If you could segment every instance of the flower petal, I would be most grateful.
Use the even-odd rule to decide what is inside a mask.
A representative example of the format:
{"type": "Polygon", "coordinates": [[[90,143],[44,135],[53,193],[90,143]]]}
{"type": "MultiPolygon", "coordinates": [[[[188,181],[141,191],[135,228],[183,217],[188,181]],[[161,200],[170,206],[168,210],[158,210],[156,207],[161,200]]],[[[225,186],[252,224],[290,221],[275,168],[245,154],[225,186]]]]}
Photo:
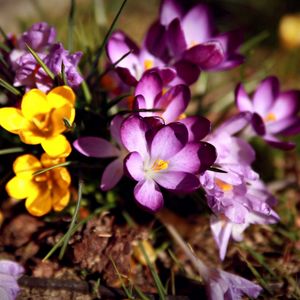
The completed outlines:
{"type": "Polygon", "coordinates": [[[114,146],[111,143],[104,139],[99,137],[81,137],[76,140],[73,144],[73,145],[77,151],[86,156],[93,157],[102,158],[111,157],[115,157],[120,155],[120,151],[114,146]]]}
{"type": "Polygon", "coordinates": [[[51,90],[47,95],[47,99],[50,105],[55,108],[63,106],[66,102],[74,106],[75,104],[76,97],[73,91],[70,87],[66,86],[60,86],[51,90]]]}
{"type": "Polygon", "coordinates": [[[137,202],[144,208],[150,211],[151,212],[155,212],[162,208],[164,202],[162,194],[159,189],[158,185],[152,180],[149,179],[138,182],[134,189],[134,195],[137,202]]]}
{"type": "Polygon", "coordinates": [[[25,129],[23,128],[28,128],[30,124],[28,120],[23,116],[21,110],[14,108],[10,107],[0,108],[0,125],[6,130],[12,133],[18,134],[20,130],[25,129]]]}
{"type": "Polygon", "coordinates": [[[208,70],[214,68],[220,64],[224,59],[224,52],[222,48],[221,43],[217,41],[210,41],[212,42],[208,42],[194,46],[184,52],[183,57],[186,60],[196,64],[203,70],[208,70]]]}
{"type": "Polygon", "coordinates": [[[135,95],[135,96],[140,95],[141,95],[145,98],[146,106],[147,109],[151,109],[154,108],[154,101],[158,94],[162,92],[162,81],[158,74],[157,74],[153,72],[146,72],[136,86],[135,95]]]}
{"type": "Polygon", "coordinates": [[[190,192],[195,190],[199,188],[200,184],[198,177],[192,174],[186,172],[178,171],[168,171],[168,170],[165,172],[158,172],[154,178],[153,179],[161,186],[169,190],[175,191],[178,192],[190,192]]]}
{"type": "Polygon", "coordinates": [[[145,177],[144,166],[144,162],[142,158],[138,152],[131,152],[126,158],[124,163],[125,165],[126,170],[128,173],[134,180],[139,181],[143,180],[145,177]]]}
{"type": "Polygon", "coordinates": [[[184,148],[173,156],[170,160],[168,168],[168,171],[180,171],[184,172],[195,173],[199,171],[200,164],[200,160],[198,154],[198,152],[201,146],[201,144],[194,142],[192,142],[187,144],[184,148]]]}
{"type": "Polygon", "coordinates": [[[251,122],[253,127],[255,131],[258,135],[264,135],[266,131],[265,124],[261,117],[261,116],[256,113],[253,113],[251,122]]]}
{"type": "Polygon", "coordinates": [[[183,52],[187,48],[187,44],[185,40],[184,33],[181,27],[181,24],[179,19],[174,19],[168,27],[167,32],[168,44],[173,56],[176,57],[180,57],[183,52]]]}
{"type": "Polygon", "coordinates": [[[265,116],[265,115],[269,110],[272,106],[279,93],[279,82],[277,78],[275,77],[268,77],[260,83],[260,84],[256,90],[253,97],[253,103],[254,111],[256,112],[263,117],[265,116]]]}
{"type": "Polygon", "coordinates": [[[63,156],[61,157],[66,157],[70,154],[72,150],[71,146],[65,136],[61,135],[56,135],[58,136],[51,137],[44,140],[41,144],[44,150],[49,156],[54,157],[63,156]]]}
{"type": "Polygon", "coordinates": [[[116,184],[120,181],[122,177],[124,172],[123,169],[123,160],[118,158],[118,159],[113,160],[105,169],[102,175],[101,181],[101,185],[100,186],[103,191],[106,191],[111,189],[116,186],[116,184]]]}
{"type": "Polygon", "coordinates": [[[172,20],[176,18],[179,18],[180,20],[182,13],[181,8],[176,0],[164,0],[161,2],[160,13],[160,22],[161,24],[166,26],[171,23],[172,20]]]}
{"type": "Polygon", "coordinates": [[[21,200],[19,199],[24,199],[29,196],[32,190],[32,185],[30,184],[30,180],[16,176],[10,180],[6,185],[6,190],[9,196],[15,199],[21,200]]]}
{"type": "Polygon", "coordinates": [[[56,211],[61,211],[68,205],[70,198],[70,193],[69,189],[63,189],[56,187],[52,190],[52,206],[55,212],[56,211]]]}
{"type": "Polygon", "coordinates": [[[235,90],[235,97],[236,105],[240,111],[248,111],[252,112],[253,111],[253,107],[252,103],[245,90],[244,86],[240,83],[241,84],[238,84],[235,90]]]}
{"type": "Polygon", "coordinates": [[[37,89],[32,89],[24,95],[22,101],[21,106],[21,110],[24,117],[29,121],[31,121],[34,117],[44,115],[49,113],[51,109],[51,107],[48,102],[47,100],[47,96],[41,91],[37,89]]]}
{"type": "Polygon", "coordinates": [[[144,120],[140,117],[134,115],[129,117],[122,123],[120,131],[121,133],[121,139],[123,144],[127,149],[130,153],[131,152],[137,151],[138,152],[144,157],[148,156],[148,148],[146,139],[145,135],[147,130],[147,125],[144,120]]]}
{"type": "Polygon", "coordinates": [[[202,4],[200,4],[193,7],[184,17],[182,21],[182,26],[187,43],[190,47],[196,44],[204,43],[211,37],[213,33],[213,29],[212,18],[208,7],[202,4]]]}
{"type": "Polygon", "coordinates": [[[191,116],[193,117],[189,117],[182,119],[180,119],[179,122],[184,124],[188,130],[188,136],[189,134],[188,140],[189,142],[194,141],[199,141],[202,139],[210,132],[211,128],[211,122],[207,119],[203,117],[199,116],[191,116]]]}
{"type": "Polygon", "coordinates": [[[38,159],[34,156],[29,154],[19,156],[14,162],[13,165],[13,169],[16,175],[21,178],[27,179],[31,179],[34,172],[42,168],[42,165],[38,159]]]}
{"type": "Polygon", "coordinates": [[[195,64],[186,60],[178,60],[174,65],[175,68],[177,73],[178,78],[174,78],[174,84],[184,83],[188,85],[190,85],[194,83],[198,80],[200,73],[200,68],[195,64]]]}
{"type": "Polygon", "coordinates": [[[177,121],[177,120],[181,114],[185,111],[191,97],[190,91],[189,88],[185,85],[176,85],[168,90],[163,96],[159,98],[155,105],[156,108],[160,108],[164,109],[164,110],[161,116],[165,121],[166,124],[177,121]]]}
{"type": "Polygon", "coordinates": [[[34,216],[42,216],[48,213],[51,209],[52,205],[51,200],[50,191],[47,187],[43,188],[38,187],[35,191],[35,193],[31,193],[29,197],[26,200],[25,204],[26,208],[29,212],[31,214],[34,216]]]}
{"type": "Polygon", "coordinates": [[[168,160],[177,153],[184,147],[187,142],[188,136],[188,132],[186,128],[183,124],[177,123],[172,123],[165,126],[158,130],[154,137],[152,141],[150,151],[152,160],[156,160],[158,159],[167,161],[168,160]]]}

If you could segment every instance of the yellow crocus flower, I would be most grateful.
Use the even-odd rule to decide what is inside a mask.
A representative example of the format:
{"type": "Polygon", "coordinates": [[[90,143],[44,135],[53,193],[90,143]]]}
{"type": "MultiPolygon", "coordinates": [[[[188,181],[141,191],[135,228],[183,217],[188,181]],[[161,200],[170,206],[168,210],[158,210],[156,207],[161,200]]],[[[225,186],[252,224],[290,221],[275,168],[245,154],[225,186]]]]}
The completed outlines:
{"type": "Polygon", "coordinates": [[[25,205],[30,214],[37,216],[42,216],[48,213],[52,208],[55,211],[61,211],[68,204],[70,197],[70,192],[69,188],[71,180],[68,170],[64,167],[58,167],[47,171],[39,175],[32,175],[36,171],[56,165],[65,161],[65,157],[57,158],[52,158],[45,152],[41,157],[40,161],[34,156],[30,154],[26,154],[18,157],[13,164],[13,169],[16,175],[6,184],[6,190],[9,196],[19,200],[27,198],[26,199],[25,205]]]}
{"type": "Polygon", "coordinates": [[[33,89],[24,95],[21,104],[21,109],[10,107],[0,108],[0,125],[9,132],[19,135],[21,140],[27,144],[40,144],[48,155],[53,157],[60,156],[68,156],[71,151],[71,147],[65,136],[61,134],[66,130],[64,119],[67,119],[71,125],[75,117],[75,110],[74,106],[75,102],[75,95],[71,88],[67,86],[60,86],[51,90],[47,95],[38,89],[33,89]]]}

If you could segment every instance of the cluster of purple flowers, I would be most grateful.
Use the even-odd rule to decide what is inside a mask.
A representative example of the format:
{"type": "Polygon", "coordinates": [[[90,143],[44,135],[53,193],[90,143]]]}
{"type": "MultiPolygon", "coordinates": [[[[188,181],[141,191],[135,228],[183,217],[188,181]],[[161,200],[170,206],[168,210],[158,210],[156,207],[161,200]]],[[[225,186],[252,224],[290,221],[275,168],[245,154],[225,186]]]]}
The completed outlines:
{"type": "Polygon", "coordinates": [[[220,252],[220,258],[224,260],[230,236],[237,241],[242,240],[242,232],[251,224],[272,224],[280,219],[272,207],[277,203],[251,166],[255,158],[255,151],[244,137],[256,135],[260,136],[272,146],[284,149],[291,149],[294,145],[290,142],[280,141],[277,136],[300,133],[300,119],[297,115],[299,108],[299,91],[280,92],[278,80],[274,77],[267,78],[257,88],[251,101],[241,83],[236,88],[236,103],[240,112],[211,132],[210,121],[201,116],[192,116],[188,117],[184,114],[191,97],[189,86],[198,79],[201,71],[213,71],[229,69],[241,64],[245,58],[238,52],[241,41],[240,31],[218,34],[208,7],[202,4],[197,5],[186,11],[181,7],[180,2],[173,0],[163,0],[161,6],[159,19],[150,27],[140,49],[125,33],[118,31],[112,34],[107,44],[107,53],[111,63],[117,63],[115,70],[123,84],[134,86],[134,101],[128,104],[137,112],[125,117],[118,115],[111,121],[110,130],[113,139],[111,143],[99,137],[80,137],[73,146],[84,155],[101,158],[116,157],[106,168],[102,176],[101,187],[104,191],[114,187],[124,174],[137,181],[134,191],[135,199],[143,208],[155,212],[163,206],[163,189],[176,193],[189,193],[201,188],[206,192],[208,206],[212,209],[211,228],[220,252]],[[243,130],[243,138],[237,136],[243,130]],[[216,171],[212,166],[219,168],[221,172],[216,171]]]}
{"type": "MultiPolygon", "coordinates": [[[[211,220],[211,229],[219,249],[220,259],[225,259],[228,243],[231,237],[236,241],[241,241],[243,231],[251,224],[272,224],[278,221],[279,217],[273,209],[276,201],[251,166],[255,159],[255,151],[246,139],[253,136],[260,136],[271,146],[286,150],[292,149],[294,144],[279,137],[298,134],[300,130],[300,120],[298,113],[300,109],[299,92],[295,90],[280,92],[279,83],[275,77],[269,77],[262,81],[250,99],[241,83],[236,88],[236,105],[239,111],[212,131],[210,121],[202,116],[186,116],[185,112],[191,99],[190,85],[196,82],[203,71],[218,71],[233,68],[243,63],[244,58],[239,52],[242,34],[238,31],[219,33],[215,27],[211,13],[206,5],[200,4],[186,10],[180,1],[172,0],[162,0],[159,18],[149,29],[140,48],[124,32],[118,31],[111,34],[106,46],[107,54],[111,64],[115,65],[112,77],[120,87],[119,91],[126,89],[133,92],[133,100],[128,105],[132,113],[115,115],[110,124],[111,142],[99,136],[81,136],[72,144],[82,155],[99,158],[114,158],[106,167],[102,175],[100,187],[105,191],[114,188],[124,175],[135,181],[134,196],[139,205],[150,212],[157,212],[164,204],[164,190],[179,194],[191,193],[201,189],[205,191],[208,205],[213,213],[211,220]]],[[[9,59],[15,73],[14,86],[25,86],[27,90],[36,87],[43,91],[48,91],[54,84],[26,48],[26,44],[33,49],[55,75],[59,75],[63,64],[68,84],[72,87],[77,87],[83,79],[76,69],[82,53],[70,54],[61,44],[55,42],[56,36],[55,29],[42,22],[34,25],[18,39],[9,59]]],[[[256,298],[261,288],[239,277],[219,272],[209,275],[219,287],[212,299],[224,295],[225,299],[240,299],[242,292],[256,298]]]]}
{"type": "Polygon", "coordinates": [[[9,61],[11,65],[11,70],[14,71],[14,76],[13,85],[17,87],[24,86],[26,90],[37,88],[47,93],[53,86],[53,81],[49,77],[30,52],[28,51],[27,46],[28,46],[37,53],[40,58],[55,76],[57,76],[61,74],[63,67],[68,85],[76,89],[81,83],[83,79],[77,69],[77,66],[81,58],[82,54],[80,51],[70,55],[68,50],[64,49],[63,45],[56,41],[56,33],[55,28],[50,26],[46,22],[41,22],[33,25],[16,40],[11,37],[10,44],[13,48],[9,55],[9,61]]]}

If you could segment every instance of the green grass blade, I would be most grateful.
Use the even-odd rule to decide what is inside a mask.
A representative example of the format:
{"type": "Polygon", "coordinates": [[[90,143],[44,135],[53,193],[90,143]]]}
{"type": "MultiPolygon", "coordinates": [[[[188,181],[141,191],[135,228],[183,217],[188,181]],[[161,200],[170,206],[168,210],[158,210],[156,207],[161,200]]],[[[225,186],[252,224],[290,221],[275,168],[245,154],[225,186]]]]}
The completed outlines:
{"type": "Polygon", "coordinates": [[[38,55],[30,46],[26,44],[26,46],[29,52],[30,52],[37,62],[43,69],[49,77],[53,80],[55,79],[55,75],[54,74],[46,65],[41,59],[38,55]]]}
{"type": "Polygon", "coordinates": [[[0,155],[3,155],[15,153],[19,153],[24,151],[24,148],[20,147],[14,147],[16,148],[12,148],[2,149],[0,151],[0,155]]]}
{"type": "Polygon", "coordinates": [[[150,298],[149,298],[136,286],[134,286],[134,288],[136,292],[140,298],[142,300],[150,300],[150,298]]]}
{"type": "Polygon", "coordinates": [[[245,54],[247,53],[258,45],[263,41],[268,38],[270,34],[269,33],[268,31],[262,31],[262,32],[245,42],[240,48],[240,52],[243,54],[245,54]]]}
{"type": "Polygon", "coordinates": [[[59,255],[59,259],[62,259],[64,255],[69,241],[72,235],[73,230],[75,225],[76,225],[77,218],[81,204],[82,196],[83,181],[81,180],[79,180],[78,189],[78,197],[76,206],[75,211],[73,215],[71,223],[66,235],[65,239],[64,239],[62,247],[59,255]]]}
{"type": "Polygon", "coordinates": [[[104,38],[102,43],[98,49],[96,51],[96,56],[93,63],[92,70],[92,74],[95,73],[96,69],[97,69],[98,63],[108,39],[110,36],[121,13],[126,4],[127,0],[123,0],[123,1],[111,25],[104,38]]]}
{"type": "Polygon", "coordinates": [[[125,293],[129,300],[130,299],[134,299],[133,295],[132,294],[129,290],[124,283],[122,276],[119,271],[114,261],[111,256],[109,258],[117,274],[117,277],[118,275],[120,282],[121,280],[121,285],[125,293]]]}
{"type": "MultiPolygon", "coordinates": [[[[114,207],[112,204],[105,206],[94,211],[95,212],[91,214],[74,226],[72,230],[71,235],[73,235],[79,228],[90,220],[96,215],[106,210],[108,210],[114,207]]],[[[54,252],[60,247],[64,244],[63,243],[67,236],[68,232],[51,248],[51,249],[43,259],[43,261],[44,261],[51,257],[54,252]]]]}
{"type": "Polygon", "coordinates": [[[75,162],[69,161],[66,162],[64,162],[50,167],[41,169],[34,172],[32,175],[35,176],[39,175],[53,169],[61,167],[69,166],[71,164],[75,162]]]}
{"type": "Polygon", "coordinates": [[[17,96],[20,96],[21,94],[21,92],[9,83],[4,80],[1,77],[0,80],[0,86],[1,86],[13,94],[17,96]]]}
{"type": "Polygon", "coordinates": [[[67,40],[68,50],[71,52],[73,49],[73,44],[74,30],[75,18],[76,6],[76,2],[75,0],[71,0],[70,10],[69,14],[68,23],[68,31],[67,40]]]}
{"type": "Polygon", "coordinates": [[[166,291],[155,269],[148,256],[142,243],[139,240],[138,244],[144,256],[151,273],[156,285],[158,291],[159,297],[161,300],[165,300],[166,298],[166,291]]]}
{"type": "Polygon", "coordinates": [[[86,101],[86,103],[90,104],[92,99],[92,95],[88,86],[85,80],[83,80],[81,86],[84,97],[86,101]]]}

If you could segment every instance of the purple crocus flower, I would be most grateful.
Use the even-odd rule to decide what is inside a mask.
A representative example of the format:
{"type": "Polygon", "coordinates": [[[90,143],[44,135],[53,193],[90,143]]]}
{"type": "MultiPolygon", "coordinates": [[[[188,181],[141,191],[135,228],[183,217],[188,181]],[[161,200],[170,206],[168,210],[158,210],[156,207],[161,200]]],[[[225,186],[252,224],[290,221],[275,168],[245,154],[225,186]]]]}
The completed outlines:
{"type": "Polygon", "coordinates": [[[31,47],[34,51],[38,52],[42,52],[45,48],[51,45],[55,42],[56,38],[56,31],[54,27],[50,26],[45,22],[40,22],[32,25],[27,31],[23,33],[18,41],[18,48],[21,49],[26,49],[26,44],[31,47]]]}
{"type": "Polygon", "coordinates": [[[156,48],[148,45],[155,45],[158,36],[163,36],[166,41],[166,45],[170,52],[170,59],[168,64],[174,66],[177,72],[178,77],[185,83],[189,85],[196,81],[200,73],[200,70],[224,70],[229,69],[241,64],[245,58],[237,52],[241,42],[241,35],[238,31],[218,34],[214,26],[214,22],[208,7],[202,4],[198,4],[185,13],[181,7],[180,1],[172,0],[166,0],[162,2],[160,13],[160,22],[154,24],[150,29],[146,38],[146,44],[152,53],[157,53],[156,48]],[[162,27],[166,28],[163,31],[162,27]]]}
{"type": "Polygon", "coordinates": [[[28,30],[24,32],[18,40],[17,40],[15,49],[10,53],[10,60],[14,68],[17,60],[23,55],[27,53],[27,49],[26,44],[30,47],[35,51],[39,53],[43,53],[55,42],[56,36],[56,32],[55,28],[51,26],[44,22],[40,22],[32,25],[28,30]]]}
{"type": "Polygon", "coordinates": [[[185,126],[179,123],[171,123],[167,125],[162,125],[158,128],[152,129],[146,120],[138,116],[131,116],[122,123],[121,130],[121,138],[124,145],[130,153],[125,160],[125,169],[132,178],[138,182],[134,190],[134,196],[138,203],[143,207],[153,212],[159,210],[163,205],[163,196],[160,190],[160,186],[168,190],[175,192],[190,192],[196,190],[200,185],[199,179],[196,175],[200,170],[203,162],[208,161],[212,164],[215,159],[215,155],[214,147],[207,143],[188,142],[188,132],[185,126]],[[210,149],[205,152],[203,148],[210,149]],[[201,155],[198,153],[205,153],[205,155],[201,155]]]}
{"type": "Polygon", "coordinates": [[[246,111],[252,114],[251,122],[253,133],[260,136],[269,144],[274,147],[286,150],[292,149],[295,145],[290,142],[284,142],[278,139],[276,135],[293,135],[300,132],[300,118],[298,115],[300,108],[300,94],[298,90],[291,90],[283,92],[280,92],[278,79],[275,77],[268,77],[260,83],[253,95],[252,99],[250,99],[245,90],[243,85],[239,84],[236,89],[236,104],[240,111],[246,111]]]}
{"type": "Polygon", "coordinates": [[[209,269],[207,278],[205,279],[206,283],[206,290],[208,299],[213,300],[238,300],[242,299],[242,296],[245,295],[252,298],[257,298],[260,293],[261,293],[262,289],[259,285],[255,284],[250,281],[246,279],[228,272],[223,271],[218,269],[209,269]]]}
{"type": "Polygon", "coordinates": [[[103,138],[97,137],[82,137],[76,140],[73,145],[77,151],[86,156],[92,157],[103,158],[109,158],[114,157],[115,159],[106,167],[102,176],[101,182],[100,186],[102,190],[106,191],[111,189],[119,182],[123,175],[123,161],[126,156],[128,152],[124,147],[120,137],[120,128],[123,121],[124,120],[122,116],[117,115],[112,119],[110,126],[110,131],[114,144],[109,142],[103,138]]]}
{"type": "Polygon", "coordinates": [[[17,280],[24,272],[24,268],[15,262],[7,260],[0,260],[0,299],[12,300],[16,299],[17,295],[18,294],[20,289],[18,285],[17,280]]]}
{"type": "Polygon", "coordinates": [[[242,241],[242,232],[251,224],[272,224],[278,221],[279,217],[271,208],[275,203],[274,199],[267,190],[263,183],[259,179],[257,173],[252,170],[251,165],[255,158],[255,153],[251,146],[245,141],[231,135],[243,128],[249,119],[249,113],[241,113],[240,115],[234,116],[231,120],[227,121],[205,139],[210,143],[216,147],[218,155],[215,163],[223,172],[217,172],[207,171],[199,178],[207,194],[207,200],[209,206],[215,215],[211,219],[211,228],[216,242],[219,248],[219,253],[222,260],[225,258],[227,248],[230,237],[237,241],[242,241]]]}
{"type": "Polygon", "coordinates": [[[143,45],[140,50],[134,42],[121,31],[117,31],[112,34],[108,42],[106,50],[109,58],[112,63],[115,63],[121,59],[124,55],[130,51],[133,51],[120,61],[115,68],[121,79],[128,85],[135,86],[144,73],[149,70],[156,69],[165,84],[171,81],[176,76],[176,72],[172,68],[166,67],[164,62],[157,57],[151,54],[143,45]]]}
{"type": "MultiPolygon", "coordinates": [[[[47,66],[55,75],[60,75],[62,68],[62,62],[64,65],[66,78],[69,86],[73,88],[77,88],[79,86],[83,79],[77,70],[77,66],[81,58],[82,54],[81,52],[77,52],[73,54],[71,54],[66,50],[63,47],[61,43],[55,43],[50,49],[48,54],[43,53],[39,54],[39,56],[47,66]]],[[[43,91],[43,92],[47,92],[51,89],[53,85],[52,81],[30,53],[26,53],[21,56],[15,61],[15,70],[16,74],[14,84],[16,86],[26,86],[27,89],[37,88],[43,91]]]]}
{"type": "Polygon", "coordinates": [[[157,109],[162,111],[150,112],[140,112],[139,114],[144,117],[155,116],[162,117],[166,124],[177,121],[182,113],[183,114],[189,102],[190,98],[190,92],[189,88],[185,85],[177,85],[172,87],[163,94],[163,82],[160,77],[156,72],[149,72],[144,74],[140,81],[138,83],[135,90],[135,98],[134,107],[137,109],[157,109]]]}

